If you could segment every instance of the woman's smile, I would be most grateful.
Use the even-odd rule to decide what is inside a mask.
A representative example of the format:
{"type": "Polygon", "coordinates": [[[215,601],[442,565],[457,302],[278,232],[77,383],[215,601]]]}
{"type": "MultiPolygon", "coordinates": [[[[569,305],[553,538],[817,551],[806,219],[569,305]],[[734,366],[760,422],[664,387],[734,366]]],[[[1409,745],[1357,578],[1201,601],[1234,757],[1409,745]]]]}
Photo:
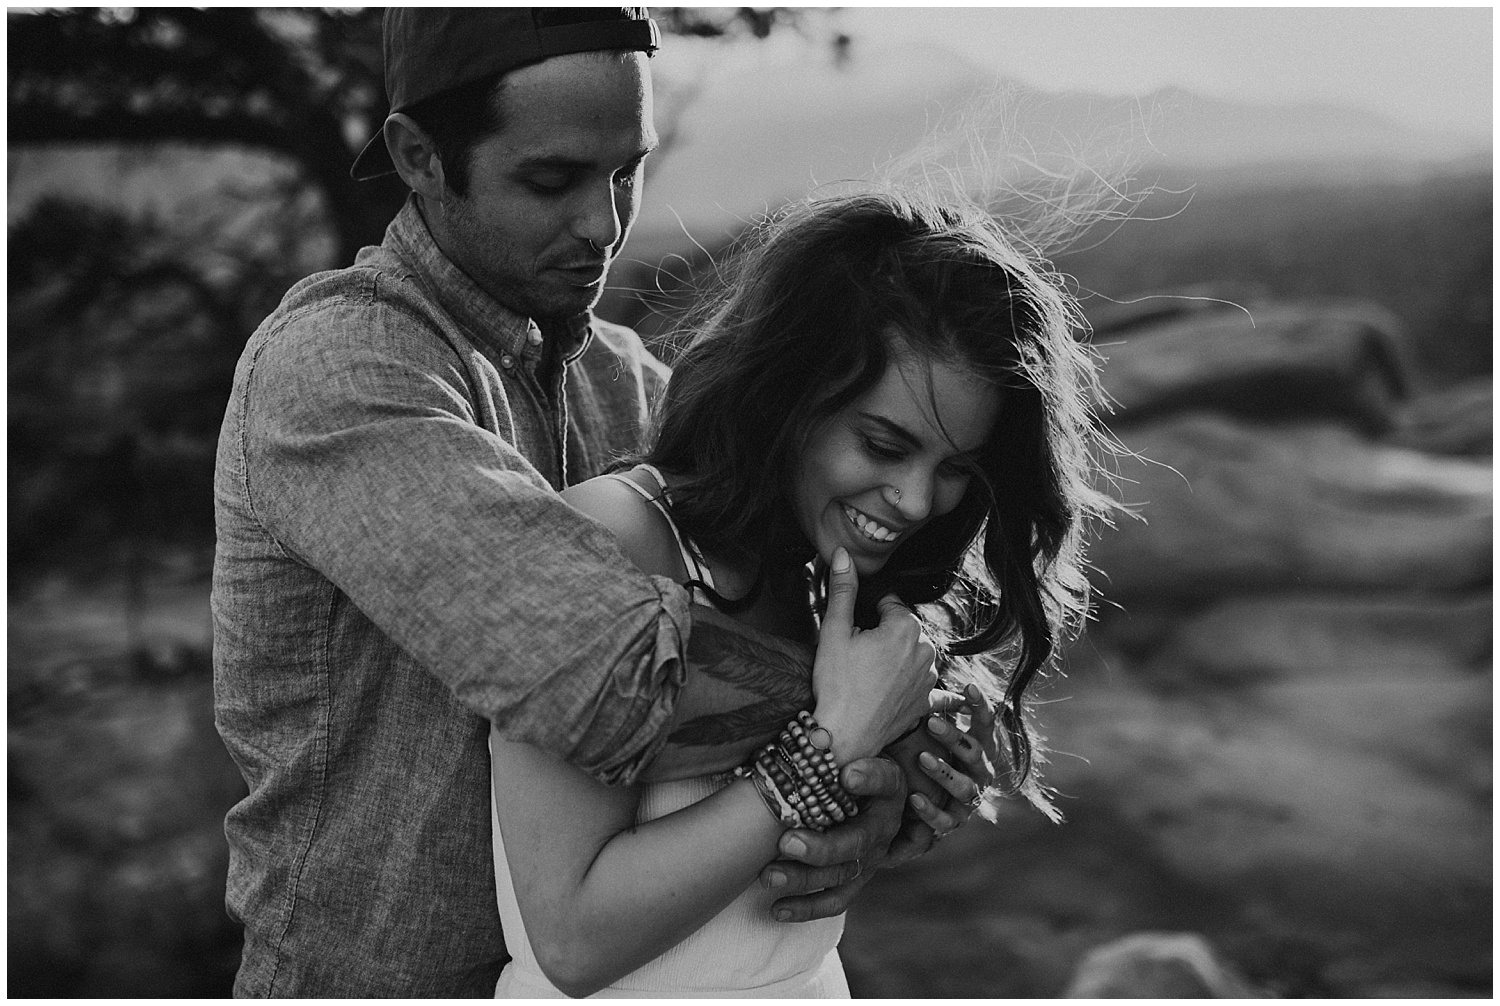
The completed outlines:
{"type": "Polygon", "coordinates": [[[847,519],[855,526],[864,537],[874,542],[886,544],[895,542],[901,533],[883,525],[861,511],[846,503],[842,505],[847,519]]]}

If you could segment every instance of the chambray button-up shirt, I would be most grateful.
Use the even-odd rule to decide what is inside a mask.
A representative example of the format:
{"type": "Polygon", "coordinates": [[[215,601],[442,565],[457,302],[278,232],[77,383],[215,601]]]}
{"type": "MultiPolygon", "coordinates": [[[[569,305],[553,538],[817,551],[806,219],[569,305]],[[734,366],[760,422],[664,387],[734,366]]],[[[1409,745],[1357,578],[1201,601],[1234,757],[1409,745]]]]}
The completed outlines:
{"type": "Polygon", "coordinates": [[[596,474],[616,453],[637,447],[650,399],[666,375],[632,332],[584,317],[552,334],[567,364],[545,368],[542,332],[481,291],[439,251],[410,201],[377,247],[363,249],[353,267],[312,276],[295,286],[249,341],[238,366],[220,438],[215,487],[218,543],[212,592],[216,723],[250,790],[225,820],[231,855],[226,904],[247,932],[236,994],[257,996],[489,996],[505,958],[492,879],[487,742],[489,721],[609,782],[631,781],[656,752],[682,680],[688,599],[678,585],[634,571],[607,530],[566,507],[553,490],[596,474]]]}

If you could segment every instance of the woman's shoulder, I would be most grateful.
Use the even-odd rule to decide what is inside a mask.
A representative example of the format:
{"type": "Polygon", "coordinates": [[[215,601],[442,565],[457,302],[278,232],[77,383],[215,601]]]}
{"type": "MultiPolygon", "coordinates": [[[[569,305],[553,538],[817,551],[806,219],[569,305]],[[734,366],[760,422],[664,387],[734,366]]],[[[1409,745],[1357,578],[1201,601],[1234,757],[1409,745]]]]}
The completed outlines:
{"type": "Polygon", "coordinates": [[[621,474],[599,476],[563,490],[561,496],[569,505],[604,525],[612,531],[626,556],[646,574],[665,576],[679,583],[686,580],[687,576],[672,527],[664,513],[639,490],[655,498],[662,489],[649,474],[638,468],[621,474]]]}

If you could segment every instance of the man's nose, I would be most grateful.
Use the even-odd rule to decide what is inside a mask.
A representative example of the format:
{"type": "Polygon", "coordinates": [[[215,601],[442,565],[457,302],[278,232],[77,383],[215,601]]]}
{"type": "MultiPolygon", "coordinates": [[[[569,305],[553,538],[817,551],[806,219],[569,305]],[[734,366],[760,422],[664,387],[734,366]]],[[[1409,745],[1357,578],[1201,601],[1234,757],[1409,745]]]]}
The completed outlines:
{"type": "Polygon", "coordinates": [[[600,252],[608,253],[619,240],[623,232],[619,201],[622,197],[611,180],[590,191],[574,223],[574,234],[587,241],[600,252]]]}

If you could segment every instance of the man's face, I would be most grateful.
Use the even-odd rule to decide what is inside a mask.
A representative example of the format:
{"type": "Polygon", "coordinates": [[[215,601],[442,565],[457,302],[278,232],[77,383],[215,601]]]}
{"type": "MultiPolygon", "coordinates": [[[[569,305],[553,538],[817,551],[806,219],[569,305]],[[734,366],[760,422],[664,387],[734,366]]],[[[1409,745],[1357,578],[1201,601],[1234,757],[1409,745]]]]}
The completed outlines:
{"type": "Polygon", "coordinates": [[[645,54],[593,52],[554,57],[510,73],[501,90],[501,131],[475,145],[468,195],[461,199],[449,191],[441,207],[425,206],[438,245],[479,285],[504,305],[528,317],[566,317],[585,311],[598,301],[611,260],[618,254],[638,210],[644,158],[658,143],[653,123],[652,88],[645,54]]]}

